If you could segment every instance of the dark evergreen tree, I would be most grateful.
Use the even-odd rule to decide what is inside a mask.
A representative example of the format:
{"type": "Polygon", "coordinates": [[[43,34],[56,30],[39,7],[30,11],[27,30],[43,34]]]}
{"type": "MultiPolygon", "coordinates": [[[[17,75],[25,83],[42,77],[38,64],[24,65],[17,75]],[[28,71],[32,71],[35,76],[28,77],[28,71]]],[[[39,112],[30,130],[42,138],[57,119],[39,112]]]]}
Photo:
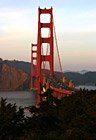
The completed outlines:
{"type": "Polygon", "coordinates": [[[6,103],[6,99],[1,99],[0,106],[0,140],[51,140],[96,140],[96,91],[81,90],[69,96],[66,96],[60,100],[59,100],[55,97],[53,97],[52,92],[53,91],[49,90],[43,95],[41,95],[41,102],[39,105],[39,109],[34,106],[30,107],[29,109],[32,115],[31,117],[24,118],[24,110],[20,107],[18,111],[15,103],[14,105],[6,103]]]}
{"type": "Polygon", "coordinates": [[[17,107],[16,104],[7,103],[6,100],[6,99],[1,98],[0,105],[0,140],[12,140],[17,138],[17,137],[22,135],[24,124],[23,125],[24,121],[24,110],[21,108],[18,109],[18,110],[17,112],[17,107]]]}
{"type": "Polygon", "coordinates": [[[53,97],[52,92],[53,91],[49,90],[43,95],[42,94],[42,99],[40,104],[40,108],[38,108],[34,107],[30,108],[31,114],[32,112],[32,117],[27,120],[30,130],[30,135],[29,133],[30,139],[33,138],[33,140],[38,139],[38,140],[45,139],[52,140],[50,139],[57,140],[95,140],[96,138],[96,91],[81,90],[69,96],[66,96],[60,100],[56,99],[58,98],[53,97]]]}

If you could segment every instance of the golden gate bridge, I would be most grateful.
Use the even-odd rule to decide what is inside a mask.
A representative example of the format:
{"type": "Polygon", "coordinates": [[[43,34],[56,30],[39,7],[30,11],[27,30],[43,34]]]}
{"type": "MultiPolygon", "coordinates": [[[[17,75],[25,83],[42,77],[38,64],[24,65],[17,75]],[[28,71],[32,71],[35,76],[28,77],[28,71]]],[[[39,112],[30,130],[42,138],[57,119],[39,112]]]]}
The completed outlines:
{"type": "Polygon", "coordinates": [[[38,11],[38,31],[37,40],[37,44],[31,44],[31,90],[36,89],[36,87],[38,91],[38,95],[37,104],[40,103],[41,85],[44,86],[45,82],[47,86],[47,87],[53,90],[53,94],[54,96],[58,96],[62,97],[66,95],[67,94],[69,96],[75,90],[73,81],[71,79],[69,85],[68,85],[65,77],[63,77],[63,75],[61,63],[59,53],[58,45],[56,35],[55,27],[53,17],[53,10],[52,6],[50,9],[41,9],[39,6],[38,11]],[[56,47],[59,61],[60,71],[61,69],[62,80],[63,81],[57,80],[59,82],[56,82],[56,79],[54,73],[54,45],[53,41],[55,36],[56,47]],[[50,16],[50,22],[48,23],[42,23],[41,21],[41,17],[39,17],[43,14],[49,14],[50,16]],[[46,74],[45,70],[46,62],[49,62],[50,75],[51,76],[47,77],[47,82],[46,79],[46,74]],[[42,34],[41,29],[43,28],[48,28],[49,30],[49,32],[48,37],[42,37],[42,34]],[[43,44],[47,43],[47,46],[46,53],[44,56],[44,49],[43,44]],[[50,49],[50,53],[48,55],[48,49],[50,49]],[[43,69],[42,70],[42,66],[41,68],[42,64],[43,65],[43,69]]]}

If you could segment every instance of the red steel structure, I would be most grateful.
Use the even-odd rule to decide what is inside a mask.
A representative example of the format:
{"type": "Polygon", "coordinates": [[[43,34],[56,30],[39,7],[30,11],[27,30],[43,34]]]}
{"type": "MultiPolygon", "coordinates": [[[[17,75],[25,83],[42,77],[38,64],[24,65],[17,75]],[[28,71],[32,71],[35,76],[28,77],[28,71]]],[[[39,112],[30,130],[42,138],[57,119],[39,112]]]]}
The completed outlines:
{"type": "Polygon", "coordinates": [[[37,44],[31,44],[31,90],[34,89],[36,89],[37,83],[36,76],[37,78],[37,44]],[[35,60],[35,64],[34,66],[34,62],[35,60]],[[34,55],[35,53],[35,57],[34,55]]]}
{"type": "MultiPolygon", "coordinates": [[[[50,76],[53,77],[53,65],[54,67],[53,60],[53,55],[54,53],[53,48],[54,50],[53,45],[53,29],[54,31],[55,39],[57,51],[59,62],[61,72],[62,76],[63,79],[63,76],[61,64],[59,53],[57,40],[56,35],[55,27],[53,23],[53,15],[52,11],[53,11],[52,7],[49,9],[40,9],[40,6],[38,9],[38,29],[37,44],[32,44],[31,47],[31,90],[36,88],[36,86],[38,91],[37,104],[41,103],[40,102],[40,97],[42,81],[41,68],[43,62],[43,65],[45,70],[45,65],[44,61],[48,61],[50,65],[50,76]],[[50,16],[50,22],[48,23],[42,23],[41,20],[41,14],[49,14],[50,16]],[[49,28],[50,34],[49,33],[48,37],[42,37],[41,30],[43,28],[49,28]],[[47,55],[47,50],[45,55],[43,53],[43,47],[42,49],[43,43],[47,43],[47,49],[48,51],[48,47],[50,47],[50,53],[48,54],[47,55]],[[34,62],[35,60],[35,64],[34,62]]],[[[69,96],[70,95],[75,91],[77,91],[77,89],[73,88],[72,88],[71,92],[70,90],[62,89],[58,89],[52,86],[50,86],[50,89],[54,90],[53,91],[53,95],[57,97],[61,97],[60,98],[65,96],[65,95],[69,96]]]]}
{"type": "Polygon", "coordinates": [[[40,99],[41,87],[40,88],[41,82],[41,68],[42,62],[47,61],[49,62],[50,66],[50,76],[53,76],[53,16],[52,9],[53,11],[52,7],[49,9],[40,9],[40,6],[38,9],[38,31],[37,42],[37,46],[36,44],[32,44],[31,55],[31,89],[35,88],[34,87],[33,83],[35,82],[33,80],[35,76],[35,79],[37,79],[38,96],[37,104],[40,103],[40,99]],[[43,55],[41,52],[41,48],[43,43],[48,43],[50,47],[50,53],[49,55],[45,54],[47,55],[43,55]],[[41,19],[40,18],[41,14],[49,14],[50,16],[50,22],[48,23],[41,23],[41,19]],[[41,33],[41,29],[43,28],[49,28],[50,32],[50,36],[48,37],[42,37],[41,33]],[[33,61],[36,60],[36,65],[34,66],[34,65],[33,61]],[[34,47],[37,47],[37,50],[34,50],[34,47]],[[37,56],[34,57],[34,52],[37,56]],[[35,70],[34,72],[34,67],[35,69],[35,70]]]}

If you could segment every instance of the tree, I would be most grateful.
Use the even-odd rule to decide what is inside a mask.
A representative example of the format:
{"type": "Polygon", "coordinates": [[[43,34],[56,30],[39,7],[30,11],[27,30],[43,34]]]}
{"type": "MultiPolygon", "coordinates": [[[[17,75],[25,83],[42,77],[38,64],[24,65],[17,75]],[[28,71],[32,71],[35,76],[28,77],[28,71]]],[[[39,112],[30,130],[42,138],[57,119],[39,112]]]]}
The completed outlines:
{"type": "Polygon", "coordinates": [[[21,135],[22,135],[24,124],[23,125],[24,119],[24,110],[21,108],[18,109],[18,110],[17,112],[17,107],[16,104],[7,103],[6,100],[6,99],[1,98],[0,105],[0,140],[12,140],[16,138],[21,135]]]}
{"type": "Polygon", "coordinates": [[[32,107],[30,109],[31,114],[32,112],[32,117],[27,119],[27,127],[29,124],[30,132],[29,130],[30,140],[32,137],[32,140],[39,139],[37,140],[45,139],[52,140],[50,139],[59,140],[95,140],[96,138],[96,91],[93,91],[81,90],[69,96],[66,96],[60,100],[56,99],[58,98],[53,97],[52,92],[53,91],[49,90],[43,95],[42,94],[42,99],[40,104],[40,108],[32,107]],[[46,100],[43,100],[43,98],[46,98],[46,100]]]}
{"type": "Polygon", "coordinates": [[[96,91],[81,90],[73,94],[68,97],[63,98],[59,106],[58,107],[58,116],[61,123],[59,124],[61,128],[63,136],[63,138],[67,138],[69,140],[75,139],[86,140],[95,140],[96,138],[96,91]]]}
{"type": "Polygon", "coordinates": [[[35,106],[29,107],[29,109],[32,115],[31,117],[24,118],[24,111],[21,107],[17,112],[17,108],[15,104],[14,105],[6,103],[6,99],[1,99],[0,106],[0,140],[10,140],[8,139],[15,140],[44,140],[95,140],[96,138],[96,91],[81,90],[69,96],[66,96],[59,100],[55,97],[52,94],[53,90],[49,90],[43,95],[41,95],[41,101],[39,105],[41,107],[37,108],[35,106]]]}

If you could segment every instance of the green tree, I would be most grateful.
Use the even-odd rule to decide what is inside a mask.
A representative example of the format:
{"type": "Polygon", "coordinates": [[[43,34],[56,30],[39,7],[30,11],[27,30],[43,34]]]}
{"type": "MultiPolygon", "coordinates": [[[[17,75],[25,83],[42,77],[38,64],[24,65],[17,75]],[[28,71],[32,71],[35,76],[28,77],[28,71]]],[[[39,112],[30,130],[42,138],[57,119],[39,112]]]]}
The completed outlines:
{"type": "Polygon", "coordinates": [[[31,106],[30,110],[32,114],[32,117],[27,119],[27,125],[29,128],[30,129],[29,134],[27,133],[32,140],[39,139],[37,140],[45,139],[52,140],[50,139],[57,140],[95,140],[96,138],[96,91],[93,91],[81,90],[69,96],[66,96],[60,100],[56,99],[58,98],[53,97],[52,92],[53,91],[49,90],[43,95],[42,94],[42,99],[40,104],[40,108],[32,107],[31,106]],[[45,98],[46,98],[46,100],[42,100],[45,98]]]}
{"type": "Polygon", "coordinates": [[[75,139],[86,140],[95,140],[96,138],[96,91],[94,91],[80,90],[80,91],[75,93],[68,97],[63,98],[60,105],[58,107],[58,116],[61,123],[59,124],[61,128],[62,132],[63,138],[67,138],[69,140],[75,139]]]}
{"type": "Polygon", "coordinates": [[[38,138],[44,136],[45,134],[45,136],[49,134],[51,132],[55,133],[53,132],[56,131],[58,128],[59,130],[58,125],[58,121],[59,121],[57,117],[57,104],[61,103],[60,102],[60,100],[56,99],[58,98],[53,97],[52,92],[53,92],[52,90],[48,90],[45,94],[41,95],[41,101],[39,105],[41,107],[37,108],[33,106],[30,109],[30,111],[32,115],[32,117],[29,117],[26,121],[26,126],[28,127],[27,130],[29,129],[29,133],[31,133],[28,135],[36,135],[38,138]]]}
{"type": "Polygon", "coordinates": [[[96,91],[81,90],[69,96],[66,96],[59,100],[55,97],[52,94],[53,90],[49,90],[43,95],[41,95],[41,101],[39,105],[39,109],[34,106],[30,107],[29,109],[32,115],[31,117],[24,118],[24,110],[20,107],[18,111],[15,103],[14,105],[6,103],[6,99],[1,99],[0,106],[0,140],[29,140],[96,140],[96,91]]]}
{"type": "Polygon", "coordinates": [[[17,112],[17,107],[16,104],[13,104],[13,105],[9,103],[6,102],[6,99],[1,98],[0,105],[0,140],[12,140],[16,138],[21,135],[22,135],[24,124],[23,125],[24,119],[24,110],[21,108],[18,109],[18,110],[17,112]]]}

